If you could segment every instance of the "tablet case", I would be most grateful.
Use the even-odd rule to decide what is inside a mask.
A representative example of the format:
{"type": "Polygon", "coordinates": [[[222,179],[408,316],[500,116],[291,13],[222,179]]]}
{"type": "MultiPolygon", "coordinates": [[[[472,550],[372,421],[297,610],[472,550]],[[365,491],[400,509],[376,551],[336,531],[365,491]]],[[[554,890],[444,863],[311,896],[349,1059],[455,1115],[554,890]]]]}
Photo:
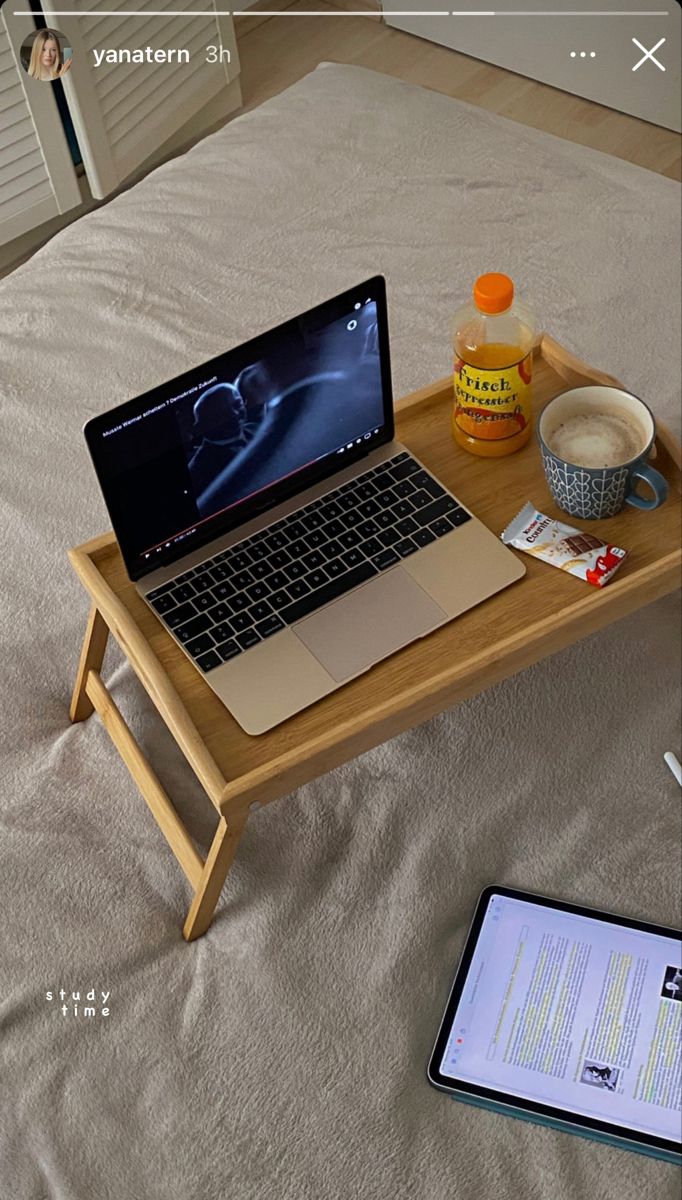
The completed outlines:
{"type": "Polygon", "coordinates": [[[463,1093],[448,1093],[453,1101],[457,1101],[498,1113],[507,1117],[512,1117],[561,1131],[565,1133],[578,1135],[588,1139],[608,1144],[617,1148],[629,1150],[665,1161],[678,1166],[682,1165],[682,1154],[649,1147],[601,1132],[586,1129],[552,1118],[526,1112],[493,1101],[463,1093]]]}

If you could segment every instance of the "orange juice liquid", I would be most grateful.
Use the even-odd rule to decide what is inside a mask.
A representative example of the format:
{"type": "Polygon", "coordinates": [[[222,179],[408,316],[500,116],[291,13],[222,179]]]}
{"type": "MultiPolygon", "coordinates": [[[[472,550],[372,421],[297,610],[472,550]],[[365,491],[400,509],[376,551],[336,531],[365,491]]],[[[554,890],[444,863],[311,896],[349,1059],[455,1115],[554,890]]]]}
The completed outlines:
{"type": "Polygon", "coordinates": [[[456,353],[454,369],[454,403],[452,423],[453,436],[458,444],[472,453],[485,457],[502,457],[514,452],[526,444],[530,438],[532,426],[530,387],[531,382],[532,354],[519,345],[491,342],[472,348],[463,346],[456,353]]]}

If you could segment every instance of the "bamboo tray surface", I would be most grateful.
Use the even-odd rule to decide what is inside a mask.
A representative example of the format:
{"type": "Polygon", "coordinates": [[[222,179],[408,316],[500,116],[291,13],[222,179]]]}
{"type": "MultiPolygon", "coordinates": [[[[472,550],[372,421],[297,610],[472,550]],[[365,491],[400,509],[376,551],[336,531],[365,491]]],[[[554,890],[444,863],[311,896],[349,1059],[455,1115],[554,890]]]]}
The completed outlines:
{"type": "MultiPolygon", "coordinates": [[[[604,535],[605,540],[630,551],[630,557],[603,591],[523,554],[526,577],[419,641],[400,651],[344,687],[272,731],[255,738],[244,733],[138,595],[125,570],[113,532],[71,551],[71,560],[185,754],[205,783],[213,801],[224,812],[255,799],[265,803],[315,776],[669,592],[679,585],[682,554],[680,448],[668,430],[658,426],[655,465],[667,479],[671,490],[667,502],[654,512],[641,512],[629,506],[614,518],[595,522],[569,518],[553,504],[544,477],[536,438],[507,459],[478,459],[456,446],[450,432],[452,386],[449,377],[396,403],[396,436],[497,535],[527,501],[554,517],[604,535]],[[206,770],[206,751],[218,770],[206,770]]],[[[545,334],[535,350],[533,394],[535,417],[551,397],[571,386],[593,383],[628,386],[577,361],[545,334]]]]}

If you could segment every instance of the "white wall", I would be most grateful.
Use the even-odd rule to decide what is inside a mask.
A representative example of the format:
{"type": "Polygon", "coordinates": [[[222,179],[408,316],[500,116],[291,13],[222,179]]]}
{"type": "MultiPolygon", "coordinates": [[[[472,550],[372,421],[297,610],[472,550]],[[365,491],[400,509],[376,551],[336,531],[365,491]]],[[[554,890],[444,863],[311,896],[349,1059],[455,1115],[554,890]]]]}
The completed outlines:
{"type": "MultiPolygon", "coordinates": [[[[681,128],[680,64],[682,53],[680,32],[682,12],[678,0],[581,0],[577,5],[538,0],[477,0],[474,9],[493,9],[497,15],[488,17],[447,16],[385,17],[386,23],[456,50],[678,132],[681,128]],[[581,10],[668,10],[668,16],[504,16],[505,10],[548,11],[574,8],[581,10]],[[649,61],[633,72],[633,67],[642,54],[631,40],[635,37],[649,50],[662,36],[667,39],[656,55],[666,69],[663,73],[649,61]],[[587,58],[578,57],[585,50],[587,58]]],[[[437,0],[384,0],[384,9],[410,11],[467,9],[470,3],[441,3],[437,0]]]]}

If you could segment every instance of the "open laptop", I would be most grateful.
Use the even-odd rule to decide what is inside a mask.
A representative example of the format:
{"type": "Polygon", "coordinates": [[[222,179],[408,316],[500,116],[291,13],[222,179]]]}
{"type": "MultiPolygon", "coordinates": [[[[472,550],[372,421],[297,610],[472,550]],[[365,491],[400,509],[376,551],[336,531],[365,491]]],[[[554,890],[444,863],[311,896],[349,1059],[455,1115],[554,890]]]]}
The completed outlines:
{"type": "Polygon", "coordinates": [[[391,654],[512,583],[525,573],[521,562],[394,438],[385,281],[376,277],[88,422],[84,432],[126,567],[139,592],[246,732],[261,734],[341,686],[391,654]]]}

